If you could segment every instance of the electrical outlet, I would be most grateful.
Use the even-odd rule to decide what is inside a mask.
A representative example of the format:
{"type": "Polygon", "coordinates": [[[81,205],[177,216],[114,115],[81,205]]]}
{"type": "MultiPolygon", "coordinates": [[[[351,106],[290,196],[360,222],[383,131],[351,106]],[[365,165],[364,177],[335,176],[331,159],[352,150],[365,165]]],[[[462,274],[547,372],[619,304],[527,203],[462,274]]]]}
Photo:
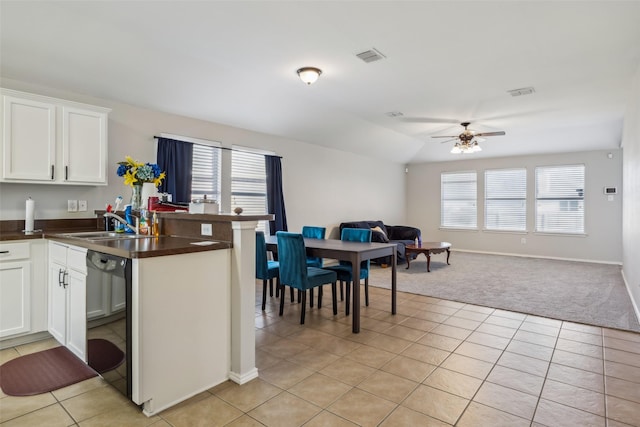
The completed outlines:
{"type": "Polygon", "coordinates": [[[78,210],[78,201],[76,200],[68,200],[68,212],[77,212],[78,210]]]}
{"type": "Polygon", "coordinates": [[[201,224],[201,235],[208,236],[212,236],[212,224],[201,224]]]}
{"type": "Polygon", "coordinates": [[[78,203],[78,211],[85,212],[83,211],[87,211],[87,201],[85,200],[79,200],[78,203]]]}
{"type": "Polygon", "coordinates": [[[522,237],[521,240],[521,244],[526,244],[526,238],[522,237]]]}

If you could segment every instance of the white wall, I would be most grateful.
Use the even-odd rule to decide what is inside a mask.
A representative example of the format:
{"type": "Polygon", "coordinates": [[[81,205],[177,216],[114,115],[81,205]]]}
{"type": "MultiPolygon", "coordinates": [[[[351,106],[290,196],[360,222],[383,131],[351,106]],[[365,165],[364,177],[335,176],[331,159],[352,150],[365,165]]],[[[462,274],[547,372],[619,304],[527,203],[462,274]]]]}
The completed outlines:
{"type": "Polygon", "coordinates": [[[622,195],[614,196],[614,201],[607,201],[607,196],[603,194],[603,186],[613,186],[622,187],[622,150],[608,150],[560,154],[481,159],[472,159],[470,154],[462,160],[447,162],[418,164],[409,166],[407,186],[408,223],[422,229],[423,241],[447,241],[453,244],[453,248],[477,251],[617,263],[622,262],[621,224],[622,220],[622,195]],[[558,165],[562,164],[585,164],[585,237],[545,235],[534,233],[535,181],[535,166],[558,165]],[[482,231],[484,220],[484,169],[527,168],[527,234],[482,231]],[[442,172],[467,171],[476,170],[478,179],[478,231],[456,231],[440,229],[440,176],[442,172]],[[613,160],[606,157],[609,152],[613,153],[613,160]],[[526,238],[526,244],[521,243],[522,238],[526,238]]]}
{"type": "Polygon", "coordinates": [[[5,79],[1,81],[2,87],[112,108],[109,118],[109,186],[98,187],[19,184],[0,184],[0,220],[24,219],[25,199],[30,196],[36,201],[36,219],[93,217],[92,210],[104,208],[106,203],[112,203],[119,194],[130,199],[130,190],[116,174],[117,162],[129,155],[140,161],[156,161],[153,135],[167,133],[217,141],[229,148],[232,144],[272,151],[283,157],[283,186],[289,229],[297,232],[305,224],[326,226],[331,237],[340,237],[335,229],[342,221],[369,219],[381,219],[389,223],[403,223],[405,219],[404,166],[302,142],[214,123],[136,107],[104,99],[99,99],[50,88],[40,87],[23,82],[5,79]],[[67,199],[88,200],[89,213],[67,213],[67,199]]]}
{"type": "Polygon", "coordinates": [[[630,93],[630,101],[625,116],[623,139],[623,150],[624,154],[623,169],[624,190],[623,195],[623,275],[636,308],[636,312],[640,317],[640,66],[634,80],[634,84],[630,93]]]}

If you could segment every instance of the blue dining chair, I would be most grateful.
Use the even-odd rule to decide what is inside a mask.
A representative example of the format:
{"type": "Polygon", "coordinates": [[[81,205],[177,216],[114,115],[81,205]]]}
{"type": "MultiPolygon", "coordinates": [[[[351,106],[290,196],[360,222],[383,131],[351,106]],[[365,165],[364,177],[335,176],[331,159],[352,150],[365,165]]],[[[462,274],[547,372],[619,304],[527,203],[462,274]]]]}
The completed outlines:
{"type": "Polygon", "coordinates": [[[279,262],[275,261],[271,261],[267,259],[267,252],[264,232],[260,231],[256,231],[256,279],[261,279],[263,282],[262,310],[265,310],[266,306],[267,280],[269,283],[269,292],[270,296],[273,296],[273,279],[276,278],[276,287],[278,286],[279,268],[279,262]]]}
{"type": "MultiPolygon", "coordinates": [[[[325,284],[332,283],[332,291],[333,315],[337,315],[337,303],[336,290],[337,274],[333,271],[307,266],[307,259],[304,238],[302,234],[279,231],[276,233],[278,242],[278,252],[280,272],[279,278],[280,298],[280,306],[279,315],[282,316],[284,307],[284,285],[298,289],[301,293],[301,317],[300,324],[304,324],[306,307],[306,291],[325,284]]],[[[321,308],[322,293],[319,291],[318,308],[321,308]]]]}
{"type": "MultiPolygon", "coordinates": [[[[325,239],[326,229],[325,227],[309,226],[303,226],[302,231],[302,235],[304,238],[325,239]]],[[[315,257],[307,257],[307,265],[310,267],[323,268],[323,259],[315,257]]]]}
{"type": "MultiPolygon", "coordinates": [[[[350,312],[350,285],[353,280],[353,271],[351,263],[347,261],[340,261],[339,265],[324,267],[326,269],[335,271],[340,282],[342,297],[342,288],[343,282],[346,282],[346,294],[345,311],[348,316],[350,312]]],[[[341,233],[341,241],[364,242],[371,242],[372,230],[368,229],[344,228],[341,233]]],[[[369,304],[368,282],[369,274],[370,260],[362,261],[360,268],[360,280],[365,279],[365,303],[367,307],[369,304]]]]}

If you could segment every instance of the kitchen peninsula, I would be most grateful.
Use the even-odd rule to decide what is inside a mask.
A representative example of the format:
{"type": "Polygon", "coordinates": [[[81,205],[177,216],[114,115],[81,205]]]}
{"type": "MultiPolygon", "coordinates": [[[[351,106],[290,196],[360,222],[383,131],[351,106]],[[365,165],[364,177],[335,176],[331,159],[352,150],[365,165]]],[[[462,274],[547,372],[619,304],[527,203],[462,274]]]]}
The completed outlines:
{"type": "MultiPolygon", "coordinates": [[[[67,233],[45,230],[41,236],[23,236],[22,239],[44,238],[54,243],[131,259],[131,399],[142,407],[144,413],[150,416],[229,379],[241,385],[259,376],[255,365],[255,336],[254,327],[255,305],[255,228],[259,220],[272,219],[271,215],[250,216],[244,215],[169,213],[158,213],[161,223],[161,236],[136,239],[95,240],[74,238],[67,233]],[[210,225],[211,235],[202,236],[202,224],[210,225]]],[[[3,231],[0,240],[15,240],[18,235],[3,231]]],[[[99,229],[100,216],[95,229],[99,229]]]]}

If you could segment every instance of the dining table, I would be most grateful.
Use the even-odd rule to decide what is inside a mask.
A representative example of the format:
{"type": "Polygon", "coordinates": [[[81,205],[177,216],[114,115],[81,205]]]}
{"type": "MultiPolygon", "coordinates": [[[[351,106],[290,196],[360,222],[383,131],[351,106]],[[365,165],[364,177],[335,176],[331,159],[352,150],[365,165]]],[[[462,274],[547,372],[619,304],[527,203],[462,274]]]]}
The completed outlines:
{"type": "MultiPolygon", "coordinates": [[[[352,266],[352,277],[359,278],[361,262],[373,259],[390,256],[391,260],[391,314],[396,314],[397,299],[396,292],[397,254],[397,244],[389,243],[365,242],[355,242],[332,239],[321,239],[305,238],[304,240],[307,256],[326,258],[350,262],[352,266]]],[[[360,333],[360,280],[354,280],[353,286],[352,323],[352,333],[360,333]]],[[[277,255],[277,236],[265,236],[267,249],[277,255]]]]}

